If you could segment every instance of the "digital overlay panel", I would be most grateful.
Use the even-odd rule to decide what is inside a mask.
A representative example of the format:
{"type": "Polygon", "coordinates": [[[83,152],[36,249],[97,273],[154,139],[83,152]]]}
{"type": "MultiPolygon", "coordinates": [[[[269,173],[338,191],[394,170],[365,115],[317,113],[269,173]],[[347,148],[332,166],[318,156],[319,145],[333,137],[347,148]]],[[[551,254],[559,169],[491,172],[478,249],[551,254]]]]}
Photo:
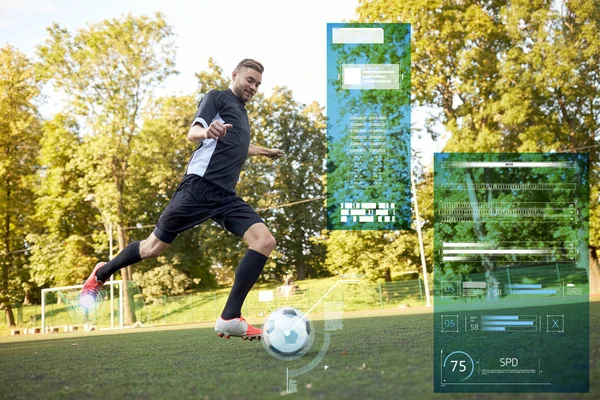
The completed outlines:
{"type": "Polygon", "coordinates": [[[410,229],[411,218],[410,161],[410,24],[376,24],[336,23],[327,25],[327,126],[328,147],[327,170],[327,226],[329,230],[393,230],[410,229]]]}
{"type": "Polygon", "coordinates": [[[587,154],[445,154],[435,154],[434,175],[434,392],[589,392],[589,286],[588,225],[589,191],[587,154]]]}

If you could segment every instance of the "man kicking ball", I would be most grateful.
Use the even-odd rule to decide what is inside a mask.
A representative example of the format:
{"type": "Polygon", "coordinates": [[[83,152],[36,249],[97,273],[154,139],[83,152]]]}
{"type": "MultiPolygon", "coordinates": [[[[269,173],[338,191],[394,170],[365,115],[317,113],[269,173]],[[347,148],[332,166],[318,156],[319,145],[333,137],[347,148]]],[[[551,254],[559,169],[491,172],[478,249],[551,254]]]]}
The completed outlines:
{"type": "Polygon", "coordinates": [[[274,159],[285,155],[281,150],[263,148],[250,144],[250,128],[245,105],[256,93],[261,83],[264,68],[261,63],[251,59],[243,59],[232,72],[232,82],[230,88],[224,91],[212,90],[205,95],[200,102],[196,116],[188,133],[188,139],[199,144],[191,157],[184,177],[167,206],[162,213],[154,230],[146,240],[132,242],[111,261],[97,264],[82,288],[82,297],[100,290],[107,279],[120,269],[145,259],[158,257],[180,233],[211,218],[232,233],[244,239],[248,245],[248,249],[236,269],[234,283],[223,311],[216,323],[215,330],[220,337],[236,336],[246,339],[260,339],[263,331],[247,323],[241,315],[242,304],[258,278],[268,258],[276,245],[276,241],[260,217],[253,208],[236,195],[235,188],[242,168],[248,156],[266,156],[274,159]]]}

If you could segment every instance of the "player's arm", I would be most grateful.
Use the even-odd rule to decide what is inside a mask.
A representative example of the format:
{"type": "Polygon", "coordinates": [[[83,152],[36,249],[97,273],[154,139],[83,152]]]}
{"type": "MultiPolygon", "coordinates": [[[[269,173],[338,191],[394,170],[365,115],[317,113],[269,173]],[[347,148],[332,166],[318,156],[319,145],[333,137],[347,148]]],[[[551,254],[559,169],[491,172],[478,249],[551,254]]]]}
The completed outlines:
{"type": "Polygon", "coordinates": [[[273,159],[277,159],[285,155],[283,151],[279,149],[273,149],[265,148],[251,144],[248,151],[248,156],[264,156],[273,159]]]}
{"type": "Polygon", "coordinates": [[[208,92],[199,103],[197,112],[191,127],[188,132],[187,139],[193,142],[200,142],[207,139],[216,139],[226,134],[228,129],[232,129],[232,125],[215,119],[218,115],[219,111],[222,107],[222,94],[214,90],[208,92]]]}
{"type": "Polygon", "coordinates": [[[216,139],[226,134],[228,129],[232,128],[232,124],[225,124],[215,120],[206,128],[202,124],[197,122],[192,126],[188,132],[187,139],[193,142],[200,142],[206,139],[216,139]]]}

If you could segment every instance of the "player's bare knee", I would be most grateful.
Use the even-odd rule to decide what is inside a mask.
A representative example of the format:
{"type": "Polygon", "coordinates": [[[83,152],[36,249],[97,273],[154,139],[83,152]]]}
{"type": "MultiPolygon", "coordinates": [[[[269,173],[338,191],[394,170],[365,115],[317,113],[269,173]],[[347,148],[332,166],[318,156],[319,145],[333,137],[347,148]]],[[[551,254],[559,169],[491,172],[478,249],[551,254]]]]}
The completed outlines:
{"type": "Polygon", "coordinates": [[[276,240],[271,233],[267,233],[258,238],[256,245],[256,246],[260,251],[262,253],[266,255],[270,254],[274,249],[276,245],[276,240]]]}

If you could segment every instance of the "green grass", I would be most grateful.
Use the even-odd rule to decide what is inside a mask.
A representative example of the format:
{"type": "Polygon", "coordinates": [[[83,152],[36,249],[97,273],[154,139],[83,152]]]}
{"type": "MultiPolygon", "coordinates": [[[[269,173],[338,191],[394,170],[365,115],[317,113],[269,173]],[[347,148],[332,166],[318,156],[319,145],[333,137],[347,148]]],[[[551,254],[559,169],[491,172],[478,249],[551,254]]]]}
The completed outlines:
{"type": "MultiPolygon", "coordinates": [[[[312,349],[302,360],[290,362],[279,361],[267,354],[259,342],[218,339],[209,326],[164,327],[156,329],[132,329],[121,333],[59,334],[46,337],[34,336],[0,338],[0,398],[5,399],[206,399],[279,399],[286,390],[286,367],[299,368],[314,358],[323,342],[323,322],[314,320],[317,336],[312,349]]],[[[355,318],[344,317],[343,330],[334,332],[326,357],[315,369],[297,378],[298,392],[288,398],[299,399],[480,399],[504,398],[508,395],[490,394],[433,394],[433,313],[424,309],[406,311],[387,311],[392,315],[355,318]]],[[[591,385],[589,394],[513,394],[510,399],[591,399],[600,397],[600,302],[591,302],[590,307],[590,333],[591,385]]]]}
{"type": "MultiPolygon", "coordinates": [[[[136,296],[137,319],[145,325],[185,324],[190,323],[214,321],[225,305],[230,288],[225,288],[210,292],[197,292],[175,297],[167,297],[146,305],[141,297],[136,296]]],[[[378,284],[364,281],[359,284],[340,284],[327,297],[326,301],[343,302],[344,310],[391,309],[402,305],[414,307],[423,305],[422,293],[419,287],[419,280],[385,283],[381,285],[381,292],[378,284]]],[[[270,310],[283,306],[291,306],[308,311],[340,278],[330,278],[300,281],[298,293],[288,298],[275,296],[275,301],[268,303],[258,302],[258,292],[264,290],[274,290],[281,284],[257,284],[250,293],[244,305],[243,314],[247,317],[265,316],[270,310]]],[[[84,324],[85,317],[77,314],[68,305],[52,303],[47,306],[46,321],[47,326],[58,326],[72,324],[84,324]]],[[[14,311],[19,327],[41,327],[41,307],[33,304],[14,311]]],[[[89,318],[99,327],[106,327],[110,325],[110,316],[109,301],[104,301],[96,314],[89,318]]],[[[4,322],[4,318],[0,318],[0,335],[8,335],[10,331],[4,322]]],[[[313,312],[324,313],[323,302],[313,312]]],[[[107,290],[104,297],[108,296],[107,290]]],[[[118,324],[118,314],[116,320],[118,324]]]]}

